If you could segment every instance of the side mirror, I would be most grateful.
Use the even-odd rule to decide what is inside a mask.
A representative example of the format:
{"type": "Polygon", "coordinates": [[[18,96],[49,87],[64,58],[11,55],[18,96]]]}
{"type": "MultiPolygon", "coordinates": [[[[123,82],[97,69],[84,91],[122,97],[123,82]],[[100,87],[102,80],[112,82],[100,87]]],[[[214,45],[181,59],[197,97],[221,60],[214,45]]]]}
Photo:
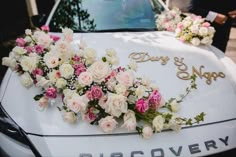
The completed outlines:
{"type": "Polygon", "coordinates": [[[40,14],[42,15],[35,15],[31,17],[31,20],[32,22],[35,27],[39,27],[39,28],[46,23],[46,15],[44,14],[40,14]]]}

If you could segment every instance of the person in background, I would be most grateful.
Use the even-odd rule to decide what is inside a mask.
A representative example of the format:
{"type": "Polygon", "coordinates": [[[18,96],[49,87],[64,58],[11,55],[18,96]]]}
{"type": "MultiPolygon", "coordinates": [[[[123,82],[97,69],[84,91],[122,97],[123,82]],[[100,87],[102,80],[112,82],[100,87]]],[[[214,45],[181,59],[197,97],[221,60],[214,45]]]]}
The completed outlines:
{"type": "Polygon", "coordinates": [[[176,7],[180,9],[181,11],[186,13],[187,12],[188,12],[191,0],[167,0],[166,3],[167,7],[170,9],[172,9],[176,7]]]}
{"type": "Polygon", "coordinates": [[[230,33],[232,22],[232,20],[236,18],[236,0],[229,0],[225,1],[221,0],[191,0],[189,11],[190,12],[203,17],[207,19],[206,20],[210,21],[216,30],[215,37],[214,35],[213,42],[212,46],[213,45],[218,48],[224,52],[225,52],[230,33]]]}

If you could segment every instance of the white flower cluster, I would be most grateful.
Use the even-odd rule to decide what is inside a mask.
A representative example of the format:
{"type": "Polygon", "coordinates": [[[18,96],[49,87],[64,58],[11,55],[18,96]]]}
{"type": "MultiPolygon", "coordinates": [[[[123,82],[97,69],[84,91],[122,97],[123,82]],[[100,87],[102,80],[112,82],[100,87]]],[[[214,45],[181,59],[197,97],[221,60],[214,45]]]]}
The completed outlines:
{"type": "Polygon", "coordinates": [[[194,45],[195,46],[197,46],[201,44],[208,45],[212,44],[213,40],[212,41],[215,31],[214,27],[211,26],[210,23],[205,21],[205,19],[199,16],[190,15],[192,16],[187,16],[183,21],[179,23],[177,27],[175,32],[177,38],[184,42],[188,42],[194,45]]]}
{"type": "Polygon", "coordinates": [[[167,31],[174,32],[176,28],[178,23],[181,22],[182,18],[181,16],[181,12],[178,8],[174,8],[174,9],[167,11],[167,10],[163,12],[159,15],[157,16],[156,25],[158,30],[163,31],[167,31]]]}

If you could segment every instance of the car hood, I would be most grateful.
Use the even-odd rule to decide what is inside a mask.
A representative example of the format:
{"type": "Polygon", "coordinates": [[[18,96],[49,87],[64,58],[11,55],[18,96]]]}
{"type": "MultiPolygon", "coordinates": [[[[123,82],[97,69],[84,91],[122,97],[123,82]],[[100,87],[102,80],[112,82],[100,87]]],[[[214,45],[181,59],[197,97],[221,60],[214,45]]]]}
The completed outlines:
{"type": "MultiPolygon", "coordinates": [[[[207,137],[214,138],[211,132],[216,131],[219,126],[214,125],[208,126],[217,122],[228,121],[236,118],[236,65],[220,51],[214,47],[210,46],[205,46],[195,47],[191,45],[182,43],[174,38],[174,34],[166,32],[122,32],[120,33],[86,33],[74,35],[75,45],[82,40],[86,42],[87,46],[95,49],[100,57],[103,55],[106,49],[111,48],[115,49],[120,59],[120,65],[124,66],[129,63],[130,57],[139,61],[137,75],[149,77],[153,83],[157,84],[165,100],[167,100],[172,97],[176,97],[183,93],[185,89],[190,83],[188,80],[181,79],[179,73],[184,66],[190,75],[197,70],[199,75],[197,81],[198,89],[190,94],[183,102],[181,110],[178,114],[187,117],[191,117],[203,111],[207,114],[205,121],[200,128],[193,127],[193,129],[185,129],[178,134],[167,131],[154,136],[148,145],[145,140],[143,148],[151,150],[150,145],[155,143],[155,139],[163,141],[160,146],[169,149],[166,141],[173,141],[173,146],[178,146],[175,144],[186,145],[191,144],[191,137],[195,135],[201,136],[203,143],[207,137]],[[214,75],[223,72],[226,77],[209,78],[210,74],[214,75]],[[182,139],[187,136],[190,138],[183,143],[182,139]],[[178,60],[182,59],[184,64],[180,66],[178,60]],[[201,135],[203,132],[208,134],[201,135]],[[133,57],[129,55],[133,53],[133,57]],[[199,73],[202,73],[201,77],[199,73]]],[[[69,141],[64,141],[64,144],[68,144],[77,139],[84,143],[90,138],[97,139],[98,144],[91,144],[91,148],[96,148],[96,145],[102,144],[105,136],[107,141],[113,142],[120,141],[119,148],[126,149],[124,144],[124,148],[120,144],[125,142],[128,138],[133,145],[132,151],[141,146],[134,141],[144,141],[134,132],[127,132],[121,128],[111,134],[104,134],[98,127],[90,125],[80,120],[74,125],[64,122],[61,114],[56,108],[57,105],[61,105],[62,101],[58,99],[50,103],[48,108],[42,111],[38,107],[37,103],[32,98],[42,91],[34,87],[27,89],[22,86],[19,80],[19,76],[15,73],[8,70],[2,83],[0,96],[2,105],[6,111],[11,117],[30,137],[34,141],[40,142],[39,137],[44,137],[48,146],[60,139],[67,136],[69,141]],[[59,138],[51,138],[47,140],[50,136],[59,138]]],[[[235,121],[231,121],[234,125],[224,123],[223,127],[231,134],[236,131],[235,121]]],[[[218,135],[224,137],[229,135],[219,130],[218,135]]],[[[83,148],[84,151],[90,148],[83,148]]],[[[111,153],[116,150],[111,149],[111,153]]],[[[112,147],[118,147],[118,144],[112,147]]],[[[158,146],[151,148],[160,148],[158,146]]],[[[105,150],[105,146],[101,151],[105,150]]],[[[131,150],[127,150],[129,154],[131,150]]]]}

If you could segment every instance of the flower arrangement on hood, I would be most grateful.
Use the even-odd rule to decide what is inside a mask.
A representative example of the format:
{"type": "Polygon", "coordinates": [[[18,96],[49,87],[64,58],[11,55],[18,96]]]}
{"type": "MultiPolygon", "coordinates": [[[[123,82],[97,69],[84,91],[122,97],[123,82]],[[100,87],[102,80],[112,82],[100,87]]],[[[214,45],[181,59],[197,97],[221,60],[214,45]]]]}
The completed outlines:
{"type": "Polygon", "coordinates": [[[72,44],[73,40],[73,31],[67,28],[62,29],[62,38],[48,33],[49,28],[45,26],[34,32],[30,30],[26,30],[26,36],[23,38],[18,38],[16,41],[17,46],[15,46],[9,56],[2,59],[2,64],[8,66],[13,70],[18,73],[22,84],[27,88],[35,86],[43,90],[42,92],[34,97],[40,107],[44,108],[48,107],[48,103],[59,97],[62,101],[64,105],[56,107],[61,111],[64,121],[71,123],[77,123],[77,119],[81,118],[91,124],[99,126],[103,132],[108,133],[113,131],[118,127],[122,127],[130,131],[136,131],[146,139],[150,138],[155,133],[160,132],[164,129],[180,130],[182,125],[191,125],[204,120],[204,112],[193,118],[183,118],[175,114],[180,108],[180,104],[184,98],[191,90],[196,88],[195,78],[193,75],[190,86],[191,87],[187,87],[185,93],[178,98],[172,98],[167,101],[164,100],[159,89],[152,85],[148,78],[143,78],[135,77],[135,73],[137,66],[135,62],[131,61],[127,67],[118,67],[114,68],[114,65],[118,65],[119,59],[114,49],[107,49],[105,55],[100,58],[97,57],[96,50],[88,47],[83,41],[76,47],[72,44]]]}
{"type": "Polygon", "coordinates": [[[182,13],[178,8],[174,8],[171,10],[167,10],[163,11],[160,15],[157,15],[156,20],[156,25],[158,30],[162,31],[166,31],[175,32],[176,27],[177,29],[177,24],[182,21],[183,17],[182,13]]]}
{"type": "Polygon", "coordinates": [[[178,24],[176,30],[175,29],[176,36],[179,40],[193,44],[195,46],[197,46],[201,44],[208,45],[212,44],[215,31],[214,27],[211,26],[210,23],[205,21],[205,19],[200,16],[191,15],[186,17],[179,23],[178,24]]]}

